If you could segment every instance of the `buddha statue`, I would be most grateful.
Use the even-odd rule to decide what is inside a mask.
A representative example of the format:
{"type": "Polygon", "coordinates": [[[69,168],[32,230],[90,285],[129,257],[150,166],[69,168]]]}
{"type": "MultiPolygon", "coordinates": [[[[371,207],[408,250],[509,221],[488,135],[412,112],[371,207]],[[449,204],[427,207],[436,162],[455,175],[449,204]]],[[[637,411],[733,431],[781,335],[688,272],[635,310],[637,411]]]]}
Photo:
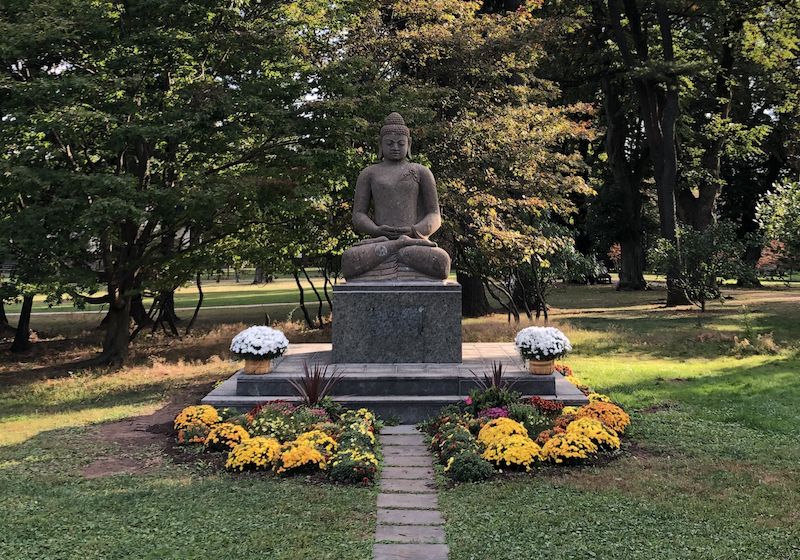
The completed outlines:
{"type": "Polygon", "coordinates": [[[393,112],[386,119],[380,131],[379,157],[382,161],[362,170],[356,184],[352,219],[355,231],[371,236],[347,249],[342,256],[342,274],[347,281],[407,281],[422,280],[439,281],[447,279],[450,269],[450,256],[428,238],[441,227],[441,218],[434,176],[427,167],[409,161],[411,154],[411,141],[410,132],[400,114],[393,112]]]}

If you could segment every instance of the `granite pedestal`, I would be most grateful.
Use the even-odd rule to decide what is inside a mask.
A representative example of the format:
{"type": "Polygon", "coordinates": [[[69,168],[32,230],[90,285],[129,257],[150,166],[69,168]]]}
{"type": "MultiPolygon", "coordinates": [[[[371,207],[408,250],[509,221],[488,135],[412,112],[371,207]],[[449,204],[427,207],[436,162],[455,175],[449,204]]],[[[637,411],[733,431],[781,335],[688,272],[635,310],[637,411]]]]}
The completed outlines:
{"type": "Polygon", "coordinates": [[[414,363],[460,363],[462,359],[461,324],[461,285],[455,282],[413,281],[409,282],[350,282],[334,286],[333,341],[332,363],[336,364],[347,363],[380,363],[391,364],[414,363]]]}
{"type": "Polygon", "coordinates": [[[276,400],[299,401],[291,382],[303,377],[303,364],[330,365],[329,373],[335,369],[342,378],[331,393],[334,399],[349,408],[367,407],[386,419],[392,418],[407,423],[414,423],[435,416],[444,406],[462,401],[478,384],[474,376],[490,372],[493,363],[502,363],[505,372],[504,379],[525,396],[539,396],[546,399],[556,399],[570,405],[582,405],[588,402],[586,396],[560,374],[532,375],[526,369],[513,343],[471,343],[463,345],[463,362],[455,364],[416,363],[390,364],[358,363],[332,364],[331,344],[291,344],[286,355],[274,361],[273,373],[263,375],[247,375],[240,371],[209,393],[201,402],[219,407],[233,407],[245,411],[260,403],[276,400]]]}

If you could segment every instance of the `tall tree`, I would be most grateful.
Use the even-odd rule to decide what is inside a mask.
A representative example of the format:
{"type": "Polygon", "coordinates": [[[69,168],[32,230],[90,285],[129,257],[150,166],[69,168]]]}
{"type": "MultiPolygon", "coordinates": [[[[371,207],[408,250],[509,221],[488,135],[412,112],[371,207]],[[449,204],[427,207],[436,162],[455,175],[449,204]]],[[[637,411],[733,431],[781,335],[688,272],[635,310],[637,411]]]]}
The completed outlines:
{"type": "Polygon", "coordinates": [[[542,56],[541,35],[549,31],[529,8],[490,14],[496,8],[485,3],[450,0],[433,4],[417,0],[388,2],[366,8],[341,42],[338,55],[321,76],[318,99],[306,109],[315,116],[320,127],[338,123],[335,136],[326,146],[347,155],[346,175],[327,181],[334,186],[347,179],[350,189],[359,169],[374,156],[379,124],[389,110],[400,110],[413,130],[412,156],[429,165],[437,178],[444,220],[443,233],[435,238],[452,252],[457,277],[464,282],[464,300],[477,305],[464,307],[467,313],[482,313],[486,283],[504,284],[515,267],[535,252],[563,242],[547,234],[544,226],[554,219],[565,218],[575,210],[574,196],[591,192],[584,179],[586,172],[577,148],[592,135],[588,125],[591,108],[585,105],[563,106],[556,103],[558,89],[550,82],[537,78],[534,72],[542,56]]]}
{"type": "Polygon", "coordinates": [[[127,356],[132,299],[178,254],[194,251],[237,231],[258,218],[258,207],[270,195],[263,169],[283,156],[296,140],[293,125],[298,109],[296,101],[306,90],[306,66],[297,51],[303,44],[295,39],[310,31],[297,4],[274,1],[176,1],[134,0],[121,3],[88,3],[77,0],[12,0],[0,6],[0,57],[4,62],[0,84],[0,102],[4,113],[2,189],[18,193],[30,216],[45,221],[50,211],[47,200],[71,211],[60,221],[50,222],[48,236],[65,236],[81,247],[80,252],[63,255],[59,268],[75,262],[90,262],[105,290],[109,313],[100,361],[119,365],[127,356]]]}

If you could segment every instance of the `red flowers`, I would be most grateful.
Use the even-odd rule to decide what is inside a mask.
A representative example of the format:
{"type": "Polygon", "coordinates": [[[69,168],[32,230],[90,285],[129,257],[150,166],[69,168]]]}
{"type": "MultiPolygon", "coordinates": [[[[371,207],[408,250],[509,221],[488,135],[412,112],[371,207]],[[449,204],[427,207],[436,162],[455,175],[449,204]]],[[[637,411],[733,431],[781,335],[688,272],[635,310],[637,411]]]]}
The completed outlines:
{"type": "Polygon", "coordinates": [[[550,415],[556,415],[560,414],[564,407],[564,403],[562,401],[546,399],[537,396],[533,396],[529,400],[530,405],[536,408],[543,414],[550,415]]]}

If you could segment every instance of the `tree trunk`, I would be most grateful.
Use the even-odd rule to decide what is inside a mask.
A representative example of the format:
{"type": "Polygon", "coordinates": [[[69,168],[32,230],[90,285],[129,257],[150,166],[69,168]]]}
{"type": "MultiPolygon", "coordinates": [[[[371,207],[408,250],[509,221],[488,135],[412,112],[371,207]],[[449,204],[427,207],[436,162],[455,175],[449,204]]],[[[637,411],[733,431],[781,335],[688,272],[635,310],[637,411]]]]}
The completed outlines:
{"type": "Polygon", "coordinates": [[[106,331],[103,342],[103,350],[97,362],[117,367],[121,366],[127,358],[130,338],[131,296],[123,296],[115,298],[109,309],[106,322],[106,331]]]}
{"type": "Polygon", "coordinates": [[[16,329],[10,325],[5,311],[4,302],[1,298],[0,301],[0,336],[4,333],[15,333],[16,329]]]}
{"type": "Polygon", "coordinates": [[[30,320],[32,309],[33,299],[33,295],[24,295],[23,302],[14,340],[11,347],[11,352],[17,353],[24,352],[30,348],[30,320]]]}
{"type": "Polygon", "coordinates": [[[646,289],[647,285],[643,275],[645,262],[644,253],[641,237],[620,242],[621,255],[618,290],[629,291],[646,289]]]}
{"type": "MultiPolygon", "coordinates": [[[[654,62],[650,57],[647,36],[637,2],[630,0],[624,2],[624,18],[622,0],[608,0],[610,23],[615,41],[625,64],[633,75],[632,79],[639,101],[643,123],[653,167],[659,213],[661,236],[677,245],[676,189],[678,176],[676,136],[676,124],[679,114],[679,91],[680,83],[676,74],[669,66],[675,63],[671,24],[665,3],[661,0],[655,2],[664,67],[663,76],[657,78],[647,73],[641,76],[641,66],[654,62]],[[627,19],[628,34],[623,27],[623,19],[627,19]]],[[[667,269],[667,306],[687,304],[685,294],[678,288],[679,269],[667,269]]]]}
{"type": "Polygon", "coordinates": [[[196,276],[196,284],[198,291],[198,301],[193,314],[187,326],[186,325],[185,335],[189,334],[197,318],[204,299],[204,293],[202,289],[201,278],[201,273],[197,271],[196,276]]]}
{"type": "Polygon", "coordinates": [[[304,289],[300,280],[299,276],[298,269],[295,268],[292,272],[294,278],[299,291],[299,299],[300,297],[299,305],[302,311],[305,320],[307,325],[310,329],[314,329],[315,327],[308,312],[308,310],[305,304],[305,298],[304,289]]]}
{"type": "Polygon", "coordinates": [[[265,276],[263,267],[258,266],[257,265],[255,269],[254,278],[252,284],[260,284],[264,283],[264,280],[265,276]]]}
{"type": "Polygon", "coordinates": [[[762,247],[758,244],[750,244],[746,248],[742,259],[745,265],[745,269],[742,274],[737,280],[737,286],[744,288],[757,288],[762,286],[757,274],[756,267],[761,255],[762,247]]]}
{"type": "Polygon", "coordinates": [[[472,276],[465,272],[457,270],[456,275],[457,282],[462,285],[462,316],[467,317],[477,317],[486,315],[492,313],[492,308],[488,301],[484,284],[480,277],[472,276]]]}
{"type": "Polygon", "coordinates": [[[152,325],[153,322],[143,304],[143,299],[141,294],[137,294],[131,298],[131,316],[137,325],[137,326],[146,327],[152,325]]]}
{"type": "Polygon", "coordinates": [[[164,319],[173,322],[180,322],[181,318],[177,316],[175,308],[174,290],[166,290],[161,292],[162,300],[162,309],[164,313],[164,319]]]}

